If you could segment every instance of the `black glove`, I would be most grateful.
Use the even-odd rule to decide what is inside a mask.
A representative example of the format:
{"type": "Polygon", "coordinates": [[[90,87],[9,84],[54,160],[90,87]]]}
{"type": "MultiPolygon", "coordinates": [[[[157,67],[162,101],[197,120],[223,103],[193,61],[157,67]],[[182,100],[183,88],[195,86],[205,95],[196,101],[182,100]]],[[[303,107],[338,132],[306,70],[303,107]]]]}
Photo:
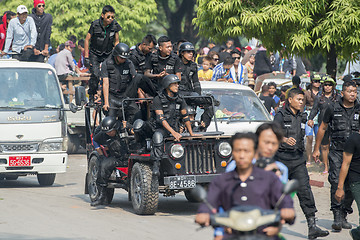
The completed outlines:
{"type": "Polygon", "coordinates": [[[90,59],[88,58],[84,58],[84,63],[85,67],[89,69],[90,67],[90,59]]]}

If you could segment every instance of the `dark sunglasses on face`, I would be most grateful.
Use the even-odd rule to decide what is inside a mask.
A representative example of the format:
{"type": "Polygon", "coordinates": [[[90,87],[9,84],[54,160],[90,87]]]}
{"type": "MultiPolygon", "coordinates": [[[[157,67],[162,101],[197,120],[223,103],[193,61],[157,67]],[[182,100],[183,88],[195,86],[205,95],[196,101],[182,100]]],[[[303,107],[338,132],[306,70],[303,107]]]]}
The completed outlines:
{"type": "Polygon", "coordinates": [[[39,8],[43,7],[44,9],[45,5],[44,4],[40,4],[36,6],[39,8]]]}
{"type": "Polygon", "coordinates": [[[107,16],[107,19],[111,19],[109,18],[113,19],[116,17],[114,16],[107,16]]]}
{"type": "Polygon", "coordinates": [[[316,83],[320,83],[320,80],[314,80],[311,82],[316,83]]]}
{"type": "Polygon", "coordinates": [[[233,57],[234,60],[240,60],[242,58],[240,57],[233,57]]]}
{"type": "Polygon", "coordinates": [[[213,60],[218,61],[219,61],[219,58],[213,58],[213,60]]]}
{"type": "Polygon", "coordinates": [[[324,84],[324,86],[333,86],[333,85],[329,83],[325,83],[327,84],[324,84]]]}

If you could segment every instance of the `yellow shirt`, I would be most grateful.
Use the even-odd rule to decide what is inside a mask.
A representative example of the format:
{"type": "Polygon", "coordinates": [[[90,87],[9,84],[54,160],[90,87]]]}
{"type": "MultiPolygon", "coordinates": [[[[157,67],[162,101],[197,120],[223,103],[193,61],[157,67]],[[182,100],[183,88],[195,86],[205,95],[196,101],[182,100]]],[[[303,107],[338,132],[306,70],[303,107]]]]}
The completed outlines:
{"type": "Polygon", "coordinates": [[[203,80],[204,81],[211,81],[212,76],[213,74],[213,70],[210,69],[205,72],[204,71],[203,69],[202,69],[198,71],[198,75],[199,81],[201,77],[203,80]]]}

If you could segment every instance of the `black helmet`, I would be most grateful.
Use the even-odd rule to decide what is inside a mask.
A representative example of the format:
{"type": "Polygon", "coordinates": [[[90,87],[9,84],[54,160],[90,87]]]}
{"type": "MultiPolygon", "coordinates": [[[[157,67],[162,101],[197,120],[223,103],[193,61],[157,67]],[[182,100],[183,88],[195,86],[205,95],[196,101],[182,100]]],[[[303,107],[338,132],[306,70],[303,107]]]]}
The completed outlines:
{"type": "Polygon", "coordinates": [[[164,89],[168,88],[170,84],[180,82],[180,79],[178,78],[179,77],[173,74],[170,74],[166,76],[163,79],[163,84],[162,84],[164,89]]]}
{"type": "Polygon", "coordinates": [[[179,47],[179,54],[180,54],[184,51],[193,51],[191,52],[195,53],[195,49],[192,43],[188,42],[186,42],[182,43],[179,47]]]}
{"type": "Polygon", "coordinates": [[[105,132],[106,132],[106,133],[118,128],[119,124],[119,122],[115,119],[117,118],[113,117],[108,116],[104,118],[101,123],[101,130],[105,132]]]}
{"type": "Polygon", "coordinates": [[[113,56],[120,56],[122,58],[127,59],[129,57],[130,53],[130,49],[128,45],[124,43],[120,43],[116,45],[113,51],[113,56]]]}

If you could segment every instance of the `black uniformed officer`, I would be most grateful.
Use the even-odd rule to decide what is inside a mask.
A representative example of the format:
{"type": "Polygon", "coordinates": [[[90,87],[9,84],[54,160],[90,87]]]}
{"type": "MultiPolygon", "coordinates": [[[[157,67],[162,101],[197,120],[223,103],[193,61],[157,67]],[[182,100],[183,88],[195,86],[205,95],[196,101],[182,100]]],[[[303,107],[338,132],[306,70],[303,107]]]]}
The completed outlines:
{"type": "Polygon", "coordinates": [[[180,132],[180,119],[182,119],[187,129],[188,133],[192,136],[198,136],[193,133],[189,116],[186,109],[187,105],[185,101],[182,96],[178,94],[179,90],[179,84],[180,80],[175,74],[171,74],[166,76],[163,80],[163,91],[158,94],[153,100],[153,109],[155,112],[156,117],[155,132],[153,135],[154,151],[154,155],[156,160],[160,161],[163,153],[164,145],[163,139],[171,135],[175,138],[175,141],[179,141],[182,136],[179,132],[180,132]]]}
{"type": "Polygon", "coordinates": [[[139,84],[139,88],[140,88],[150,95],[152,96],[156,96],[156,90],[150,79],[148,77],[144,76],[146,62],[151,55],[152,50],[156,46],[157,42],[154,36],[150,34],[143,38],[142,42],[137,44],[135,48],[131,51],[129,59],[130,60],[132,61],[135,67],[137,73],[142,75],[142,79],[139,84]]]}
{"type": "Polygon", "coordinates": [[[180,80],[181,78],[180,59],[176,54],[172,52],[172,44],[170,40],[167,36],[163,36],[158,39],[159,50],[155,53],[152,53],[150,57],[146,63],[145,70],[145,76],[149,77],[152,81],[157,91],[161,90],[162,83],[162,79],[166,76],[170,74],[176,74],[180,80]]]}
{"type": "Polygon", "coordinates": [[[92,22],[88,33],[85,40],[85,63],[86,67],[90,69],[91,73],[89,84],[89,103],[93,104],[94,99],[98,86],[100,74],[100,65],[111,53],[115,45],[119,44],[119,34],[118,32],[122,29],[120,25],[114,20],[115,16],[115,11],[113,7],[109,5],[103,6],[102,13],[100,18],[92,22]]]}
{"type": "MultiPolygon", "coordinates": [[[[192,43],[188,42],[183,42],[179,47],[179,54],[181,61],[180,67],[181,71],[181,81],[179,85],[179,89],[180,93],[184,96],[200,96],[202,91],[200,83],[198,77],[198,73],[197,64],[193,60],[195,52],[195,49],[192,43]]],[[[201,117],[201,123],[202,121],[205,129],[209,126],[214,113],[212,108],[210,99],[195,98],[193,99],[186,99],[188,105],[199,106],[201,105],[204,106],[204,112],[201,117]]]]}
{"type": "Polygon", "coordinates": [[[319,158],[319,146],[329,125],[330,127],[330,142],[329,163],[329,173],[328,180],[331,185],[331,211],[333,211],[334,217],[334,221],[331,227],[336,231],[341,231],[342,228],[351,229],[351,225],[346,220],[346,216],[353,211],[351,207],[353,199],[347,180],[345,183],[345,198],[340,204],[335,198],[335,194],[338,184],[338,180],[343,158],[344,145],[351,133],[359,131],[359,123],[360,105],[356,99],[357,95],[357,90],[356,83],[350,80],[351,81],[345,81],[342,87],[342,96],[333,106],[329,106],[324,113],[323,120],[319,128],[314,149],[313,156],[315,160],[319,158]]]}
{"type": "Polygon", "coordinates": [[[101,130],[97,133],[95,135],[93,140],[95,148],[99,154],[99,164],[100,170],[97,177],[97,183],[99,191],[99,194],[95,200],[90,204],[93,206],[100,205],[106,203],[106,195],[105,193],[108,181],[113,171],[116,166],[126,166],[127,163],[124,157],[127,152],[126,144],[123,140],[124,135],[126,130],[126,123],[124,122],[122,124],[113,117],[108,116],[103,119],[101,123],[101,130]],[[100,149],[100,145],[103,146],[106,153],[106,157],[103,153],[104,150],[100,149]]]}
{"type": "Polygon", "coordinates": [[[292,88],[288,94],[288,102],[286,103],[284,108],[280,109],[274,118],[274,122],[278,122],[284,130],[284,140],[276,154],[274,158],[287,166],[289,179],[296,179],[300,182],[300,186],[297,192],[297,194],[302,210],[306,217],[308,225],[308,235],[309,239],[314,239],[318,237],[322,237],[327,236],[330,232],[322,230],[316,226],[315,215],[317,211],[312,191],[309,182],[309,178],[305,160],[303,155],[304,151],[304,147],[305,125],[307,121],[306,113],[301,112],[304,99],[304,92],[298,88],[292,88]]]}
{"type": "MultiPolygon", "coordinates": [[[[223,174],[215,178],[211,183],[208,190],[207,201],[216,209],[223,208],[226,212],[235,206],[255,206],[264,209],[274,209],[277,202],[282,194],[283,185],[275,174],[271,171],[266,171],[254,166],[252,162],[255,156],[257,139],[255,133],[237,133],[231,138],[232,156],[236,163],[236,169],[232,171],[223,174]]],[[[293,202],[290,196],[285,196],[279,207],[282,219],[292,223],[295,217],[295,212],[293,206],[293,202]]],[[[210,215],[213,209],[209,209],[205,203],[199,206],[195,221],[201,225],[210,225],[210,215]]],[[[262,228],[259,232],[273,237],[279,234],[280,228],[273,226],[262,228]]]]}
{"type": "MultiPolygon", "coordinates": [[[[136,97],[137,87],[139,79],[135,70],[133,63],[128,59],[130,52],[130,48],[124,43],[120,43],[115,46],[112,55],[103,62],[102,66],[101,75],[103,79],[104,107],[103,105],[104,110],[109,110],[109,116],[120,116],[117,108],[121,107],[121,102],[124,98],[129,97],[136,97]]],[[[126,120],[132,123],[132,117],[138,110],[133,102],[126,102],[126,120]]]]}

